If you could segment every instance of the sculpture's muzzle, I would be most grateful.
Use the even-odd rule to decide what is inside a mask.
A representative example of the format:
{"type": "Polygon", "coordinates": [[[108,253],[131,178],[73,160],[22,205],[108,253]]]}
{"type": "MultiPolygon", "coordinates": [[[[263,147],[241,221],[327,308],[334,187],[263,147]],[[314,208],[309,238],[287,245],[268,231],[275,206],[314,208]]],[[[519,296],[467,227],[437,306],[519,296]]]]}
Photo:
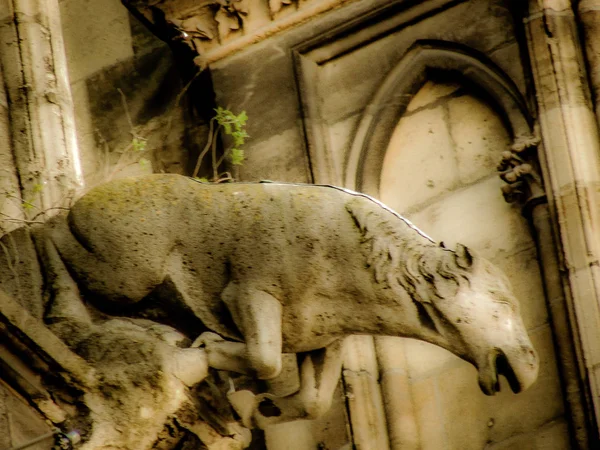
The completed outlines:
{"type": "Polygon", "coordinates": [[[478,364],[479,376],[479,384],[482,391],[487,395],[493,395],[500,390],[499,375],[504,375],[514,393],[518,393],[525,390],[531,386],[537,378],[539,367],[539,362],[537,354],[531,345],[521,345],[516,348],[512,348],[504,350],[500,349],[495,349],[483,356],[483,360],[478,364]]]}

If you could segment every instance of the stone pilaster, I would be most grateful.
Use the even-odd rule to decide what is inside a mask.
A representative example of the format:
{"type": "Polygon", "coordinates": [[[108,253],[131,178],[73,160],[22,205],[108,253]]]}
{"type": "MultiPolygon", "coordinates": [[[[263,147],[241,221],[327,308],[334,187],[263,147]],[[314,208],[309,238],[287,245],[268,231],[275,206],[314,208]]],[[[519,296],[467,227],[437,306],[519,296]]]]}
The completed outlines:
{"type": "Polygon", "coordinates": [[[552,214],[556,217],[561,269],[566,289],[571,295],[570,306],[573,312],[573,324],[584,383],[591,394],[597,423],[600,413],[600,194],[600,153],[597,124],[592,105],[574,11],[571,2],[566,0],[529,1],[529,15],[525,21],[534,81],[536,88],[543,149],[541,157],[552,214]]]}
{"type": "Polygon", "coordinates": [[[19,184],[21,201],[26,217],[33,217],[52,208],[63,206],[81,181],[73,110],[57,0],[1,0],[0,5],[0,60],[6,88],[7,106],[10,125],[10,144],[2,149],[3,158],[12,159],[19,184]]]}

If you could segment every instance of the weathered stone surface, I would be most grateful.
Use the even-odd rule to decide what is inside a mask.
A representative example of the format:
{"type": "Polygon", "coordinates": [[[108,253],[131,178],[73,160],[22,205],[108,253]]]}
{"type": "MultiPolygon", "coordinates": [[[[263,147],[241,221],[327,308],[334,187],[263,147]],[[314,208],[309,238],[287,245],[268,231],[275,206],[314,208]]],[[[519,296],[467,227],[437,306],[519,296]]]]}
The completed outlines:
{"type": "MultiPolygon", "coordinates": [[[[501,272],[460,245],[453,251],[440,247],[394,213],[368,197],[336,188],[271,183],[208,185],[177,175],[157,175],[116,181],[94,189],[76,203],[68,217],[58,216],[36,232],[36,240],[49,284],[51,303],[45,314],[54,332],[95,369],[95,387],[84,396],[93,425],[85,445],[91,450],[107,445],[127,445],[144,450],[155,442],[170,417],[187,423],[183,412],[195,409],[186,392],[207,376],[209,367],[271,378],[281,370],[281,351],[302,354],[300,391],[284,397],[239,390],[227,395],[245,424],[261,426],[307,417],[320,417],[328,410],[341,368],[341,338],[353,333],[413,336],[442,346],[478,366],[480,388],[489,395],[497,391],[496,349],[501,348],[514,374],[511,385],[516,392],[526,388],[536,379],[537,361],[519,316],[513,316],[513,299],[501,272]],[[230,341],[212,333],[203,333],[192,347],[176,329],[145,320],[118,318],[100,321],[81,302],[79,288],[103,314],[144,316],[145,297],[160,286],[181,299],[183,308],[230,341]],[[378,305],[376,309],[364,309],[365,298],[378,305]],[[353,273],[354,287],[349,286],[348,272],[353,273]],[[119,431],[118,423],[129,424],[126,430],[119,431]],[[446,338],[458,332],[460,340],[446,338]],[[276,408],[273,416],[263,408],[276,408]],[[344,260],[345,272],[337,270],[344,260]]],[[[204,440],[211,436],[204,431],[209,424],[191,422],[184,427],[204,440]]],[[[240,427],[231,445],[248,445],[240,427]]],[[[362,377],[366,372],[346,366],[346,377],[362,377]]],[[[372,375],[361,382],[377,382],[372,375]]]]}
{"type": "MultiPolygon", "coordinates": [[[[0,381],[0,444],[6,449],[19,446],[46,434],[52,430],[46,421],[32,410],[23,398],[21,398],[13,391],[0,381]]],[[[54,443],[54,439],[50,437],[27,448],[33,450],[50,450],[54,443]]]]}
{"type": "Polygon", "coordinates": [[[41,294],[43,282],[42,274],[38,262],[38,257],[29,230],[25,228],[20,228],[14,232],[6,234],[0,238],[0,288],[36,318],[42,319],[44,308],[41,294]]]}
{"type": "Polygon", "coordinates": [[[459,183],[458,170],[454,149],[445,120],[445,114],[442,106],[434,109],[422,110],[415,114],[402,118],[392,137],[385,157],[381,179],[381,192],[386,194],[381,199],[397,211],[405,212],[411,206],[420,204],[456,187],[459,183]],[[410,142],[410,147],[405,146],[410,142]]]}
{"type": "Polygon", "coordinates": [[[464,184],[468,184],[486,176],[495,169],[502,153],[510,147],[510,139],[505,126],[498,114],[490,106],[473,96],[464,95],[447,101],[448,119],[451,137],[455,148],[460,181],[464,184]]]}
{"type": "Polygon", "coordinates": [[[86,78],[102,69],[132,57],[133,53],[128,11],[124,8],[119,0],[104,1],[100,4],[93,1],[83,0],[62,0],[60,3],[67,57],[69,68],[70,82],[75,83],[86,78]]]}

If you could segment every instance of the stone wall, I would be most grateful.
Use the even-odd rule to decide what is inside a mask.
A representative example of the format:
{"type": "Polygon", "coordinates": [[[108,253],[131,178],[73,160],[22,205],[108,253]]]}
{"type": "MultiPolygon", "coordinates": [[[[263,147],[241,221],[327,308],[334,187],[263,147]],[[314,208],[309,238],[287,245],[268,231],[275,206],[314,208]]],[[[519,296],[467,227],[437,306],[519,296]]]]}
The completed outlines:
{"type": "MultiPolygon", "coordinates": [[[[502,393],[490,399],[479,392],[474,369],[445,351],[424,343],[392,338],[353,338],[347,355],[344,374],[331,411],[320,421],[284,424],[268,429],[265,438],[268,449],[346,449],[353,445],[360,450],[586,448],[588,430],[577,415],[586,410],[585,395],[597,381],[596,296],[597,263],[593,235],[597,136],[575,31],[576,22],[569,2],[531,2],[529,7],[499,0],[392,2],[382,0],[334,2],[307,22],[301,19],[255,44],[244,40],[243,29],[232,32],[228,42],[243,42],[221,53],[216,40],[211,43],[211,63],[188,92],[184,86],[198,71],[143,27],[118,1],[60,0],[60,10],[83,177],[86,188],[115,177],[147,172],[189,173],[206,140],[206,122],[215,103],[249,115],[246,157],[239,179],[331,183],[361,190],[382,199],[450,248],[457,242],[465,243],[506,270],[520,299],[526,325],[543,362],[539,379],[529,392],[514,396],[503,381],[502,393]],[[561,265],[555,274],[561,295],[546,299],[534,234],[519,208],[503,202],[496,167],[503,151],[532,131],[539,115],[544,146],[539,148],[543,172],[561,265]],[[562,339],[577,347],[578,364],[569,366],[562,339]],[[549,315],[548,303],[573,330],[562,328],[549,315]]],[[[0,405],[0,446],[6,447],[43,432],[45,424],[29,410],[9,389],[2,387],[0,405]],[[37,424],[30,431],[22,420],[37,424]]],[[[0,141],[16,133],[14,92],[25,91],[10,66],[15,36],[13,24],[0,13],[2,80],[9,78],[7,94],[0,90],[0,141]]],[[[0,164],[9,168],[0,185],[7,193],[19,188],[14,153],[0,146],[0,164]]],[[[18,202],[3,202],[0,213],[23,218],[21,190],[18,202]]],[[[595,11],[591,2],[579,2],[585,15],[595,11]]],[[[286,389],[286,380],[275,380],[272,389],[286,389]]],[[[41,94],[50,104],[55,97],[41,94]]]]}
{"type": "Polygon", "coordinates": [[[396,355],[407,364],[394,364],[393,370],[406,372],[422,449],[495,449],[522,448],[569,449],[569,435],[545,298],[534,241],[518,207],[508,205],[500,195],[501,182],[495,170],[501,155],[510,145],[510,137],[501,119],[491,106],[475,95],[469,87],[458,83],[428,82],[415,95],[395,130],[386,153],[381,177],[380,196],[385,203],[401,212],[424,231],[453,249],[457,242],[464,243],[501,267],[509,277],[516,295],[520,299],[523,318],[542,362],[538,380],[529,391],[515,396],[506,383],[502,383],[502,392],[494,397],[483,397],[475,382],[475,372],[471,366],[438,347],[418,341],[391,339],[384,345],[394,346],[396,355]]]}
{"type": "Polygon", "coordinates": [[[77,133],[86,188],[116,177],[142,173],[161,172],[187,173],[192,160],[205,140],[206,129],[202,125],[203,119],[189,103],[189,93],[194,90],[184,86],[199,69],[178,62],[170,48],[129,13],[119,0],[104,1],[100,3],[86,0],[65,0],[60,2],[61,14],[69,74],[75,109],[77,133]]]}

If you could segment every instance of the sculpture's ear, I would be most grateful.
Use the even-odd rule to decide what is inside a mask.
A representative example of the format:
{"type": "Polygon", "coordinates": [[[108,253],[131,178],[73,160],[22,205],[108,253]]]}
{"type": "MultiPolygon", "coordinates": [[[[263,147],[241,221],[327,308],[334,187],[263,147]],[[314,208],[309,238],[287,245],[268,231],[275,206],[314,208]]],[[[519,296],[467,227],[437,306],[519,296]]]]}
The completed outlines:
{"type": "Polygon", "coordinates": [[[473,256],[467,247],[459,243],[456,247],[455,254],[455,259],[458,266],[464,269],[470,268],[473,262],[473,256]]]}

